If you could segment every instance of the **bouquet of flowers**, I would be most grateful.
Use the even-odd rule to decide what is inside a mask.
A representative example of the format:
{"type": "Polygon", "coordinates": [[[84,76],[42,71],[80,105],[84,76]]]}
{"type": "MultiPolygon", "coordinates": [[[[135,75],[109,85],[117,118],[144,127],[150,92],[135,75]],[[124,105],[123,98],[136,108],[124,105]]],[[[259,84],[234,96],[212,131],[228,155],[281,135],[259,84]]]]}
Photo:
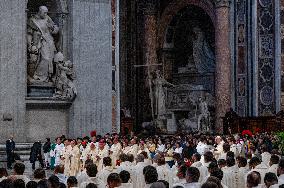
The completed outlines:
{"type": "Polygon", "coordinates": [[[253,132],[254,134],[259,133],[260,133],[261,129],[259,127],[255,127],[257,128],[254,128],[253,132]]]}
{"type": "Polygon", "coordinates": [[[252,132],[249,130],[243,130],[242,132],[242,136],[251,137],[252,137],[252,132]]]}

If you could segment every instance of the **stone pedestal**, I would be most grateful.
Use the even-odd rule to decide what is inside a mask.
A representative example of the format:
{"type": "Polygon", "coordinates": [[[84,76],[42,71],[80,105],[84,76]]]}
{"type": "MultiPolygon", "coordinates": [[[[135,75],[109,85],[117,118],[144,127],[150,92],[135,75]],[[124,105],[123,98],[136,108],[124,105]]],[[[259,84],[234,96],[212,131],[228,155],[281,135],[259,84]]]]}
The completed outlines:
{"type": "Polygon", "coordinates": [[[175,115],[172,111],[172,113],[168,115],[171,117],[168,119],[167,120],[167,131],[169,134],[173,134],[176,133],[177,129],[176,118],[175,119],[175,115]]]}
{"type": "Polygon", "coordinates": [[[104,134],[112,131],[112,126],[112,56],[112,43],[111,4],[110,0],[75,0],[70,1],[71,21],[72,19],[71,28],[70,28],[73,40],[71,45],[72,59],[76,73],[76,79],[75,84],[78,90],[78,94],[71,108],[70,115],[70,122],[68,132],[70,137],[75,137],[84,135],[89,135],[90,131],[96,130],[98,134],[104,134]]]}
{"type": "Polygon", "coordinates": [[[26,125],[25,129],[26,133],[26,142],[33,142],[39,140],[44,141],[47,136],[53,140],[58,136],[67,135],[69,120],[69,115],[70,107],[72,103],[70,102],[55,99],[47,98],[41,97],[43,98],[37,98],[39,97],[34,98],[28,97],[30,98],[26,98],[26,116],[25,121],[26,125]]]}
{"type": "Polygon", "coordinates": [[[223,131],[223,126],[222,117],[224,117],[226,112],[230,110],[231,104],[231,98],[230,100],[231,92],[231,77],[230,48],[230,44],[229,40],[230,38],[229,31],[230,33],[229,16],[229,0],[221,0],[216,2],[216,23],[215,32],[216,66],[216,85],[215,89],[216,93],[216,131],[220,133],[223,131]]]}
{"type": "Polygon", "coordinates": [[[29,85],[31,86],[28,86],[27,92],[27,96],[30,97],[53,97],[55,93],[55,86],[50,85],[50,86],[33,85],[29,85]]]}

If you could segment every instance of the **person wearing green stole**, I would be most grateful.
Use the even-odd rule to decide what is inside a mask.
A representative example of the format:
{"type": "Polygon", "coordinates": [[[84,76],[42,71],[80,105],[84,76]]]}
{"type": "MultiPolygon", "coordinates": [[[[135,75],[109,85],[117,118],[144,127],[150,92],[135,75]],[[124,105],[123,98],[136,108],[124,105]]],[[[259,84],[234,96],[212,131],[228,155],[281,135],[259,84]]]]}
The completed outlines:
{"type": "Polygon", "coordinates": [[[55,153],[56,143],[52,143],[54,144],[51,144],[50,156],[51,158],[50,165],[50,169],[53,170],[55,166],[54,167],[55,161],[55,153]]]}

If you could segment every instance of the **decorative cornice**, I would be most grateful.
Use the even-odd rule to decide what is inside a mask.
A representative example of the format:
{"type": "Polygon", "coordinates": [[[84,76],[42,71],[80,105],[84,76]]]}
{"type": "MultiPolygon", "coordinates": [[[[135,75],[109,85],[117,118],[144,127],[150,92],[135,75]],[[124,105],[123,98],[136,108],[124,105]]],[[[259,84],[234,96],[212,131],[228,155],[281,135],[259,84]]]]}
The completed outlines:
{"type": "Polygon", "coordinates": [[[214,4],[215,4],[215,8],[225,7],[229,7],[230,5],[231,0],[213,0],[214,4]]]}

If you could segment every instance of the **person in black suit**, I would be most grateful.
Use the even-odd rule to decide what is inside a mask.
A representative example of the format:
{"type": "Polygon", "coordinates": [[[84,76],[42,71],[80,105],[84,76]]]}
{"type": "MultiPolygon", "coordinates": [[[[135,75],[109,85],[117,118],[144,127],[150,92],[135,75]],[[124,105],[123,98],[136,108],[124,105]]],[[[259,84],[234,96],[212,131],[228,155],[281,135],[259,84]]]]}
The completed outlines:
{"type": "Polygon", "coordinates": [[[7,167],[8,169],[12,169],[12,164],[14,160],[14,156],[13,158],[15,147],[15,142],[13,140],[13,136],[9,136],[11,137],[6,141],[6,145],[7,161],[7,167]]]}
{"type": "Polygon", "coordinates": [[[38,141],[34,143],[31,149],[30,156],[30,163],[32,163],[32,168],[34,171],[35,167],[35,162],[38,160],[41,166],[41,168],[45,168],[44,167],[43,159],[41,151],[42,145],[40,141],[38,141]]]}

